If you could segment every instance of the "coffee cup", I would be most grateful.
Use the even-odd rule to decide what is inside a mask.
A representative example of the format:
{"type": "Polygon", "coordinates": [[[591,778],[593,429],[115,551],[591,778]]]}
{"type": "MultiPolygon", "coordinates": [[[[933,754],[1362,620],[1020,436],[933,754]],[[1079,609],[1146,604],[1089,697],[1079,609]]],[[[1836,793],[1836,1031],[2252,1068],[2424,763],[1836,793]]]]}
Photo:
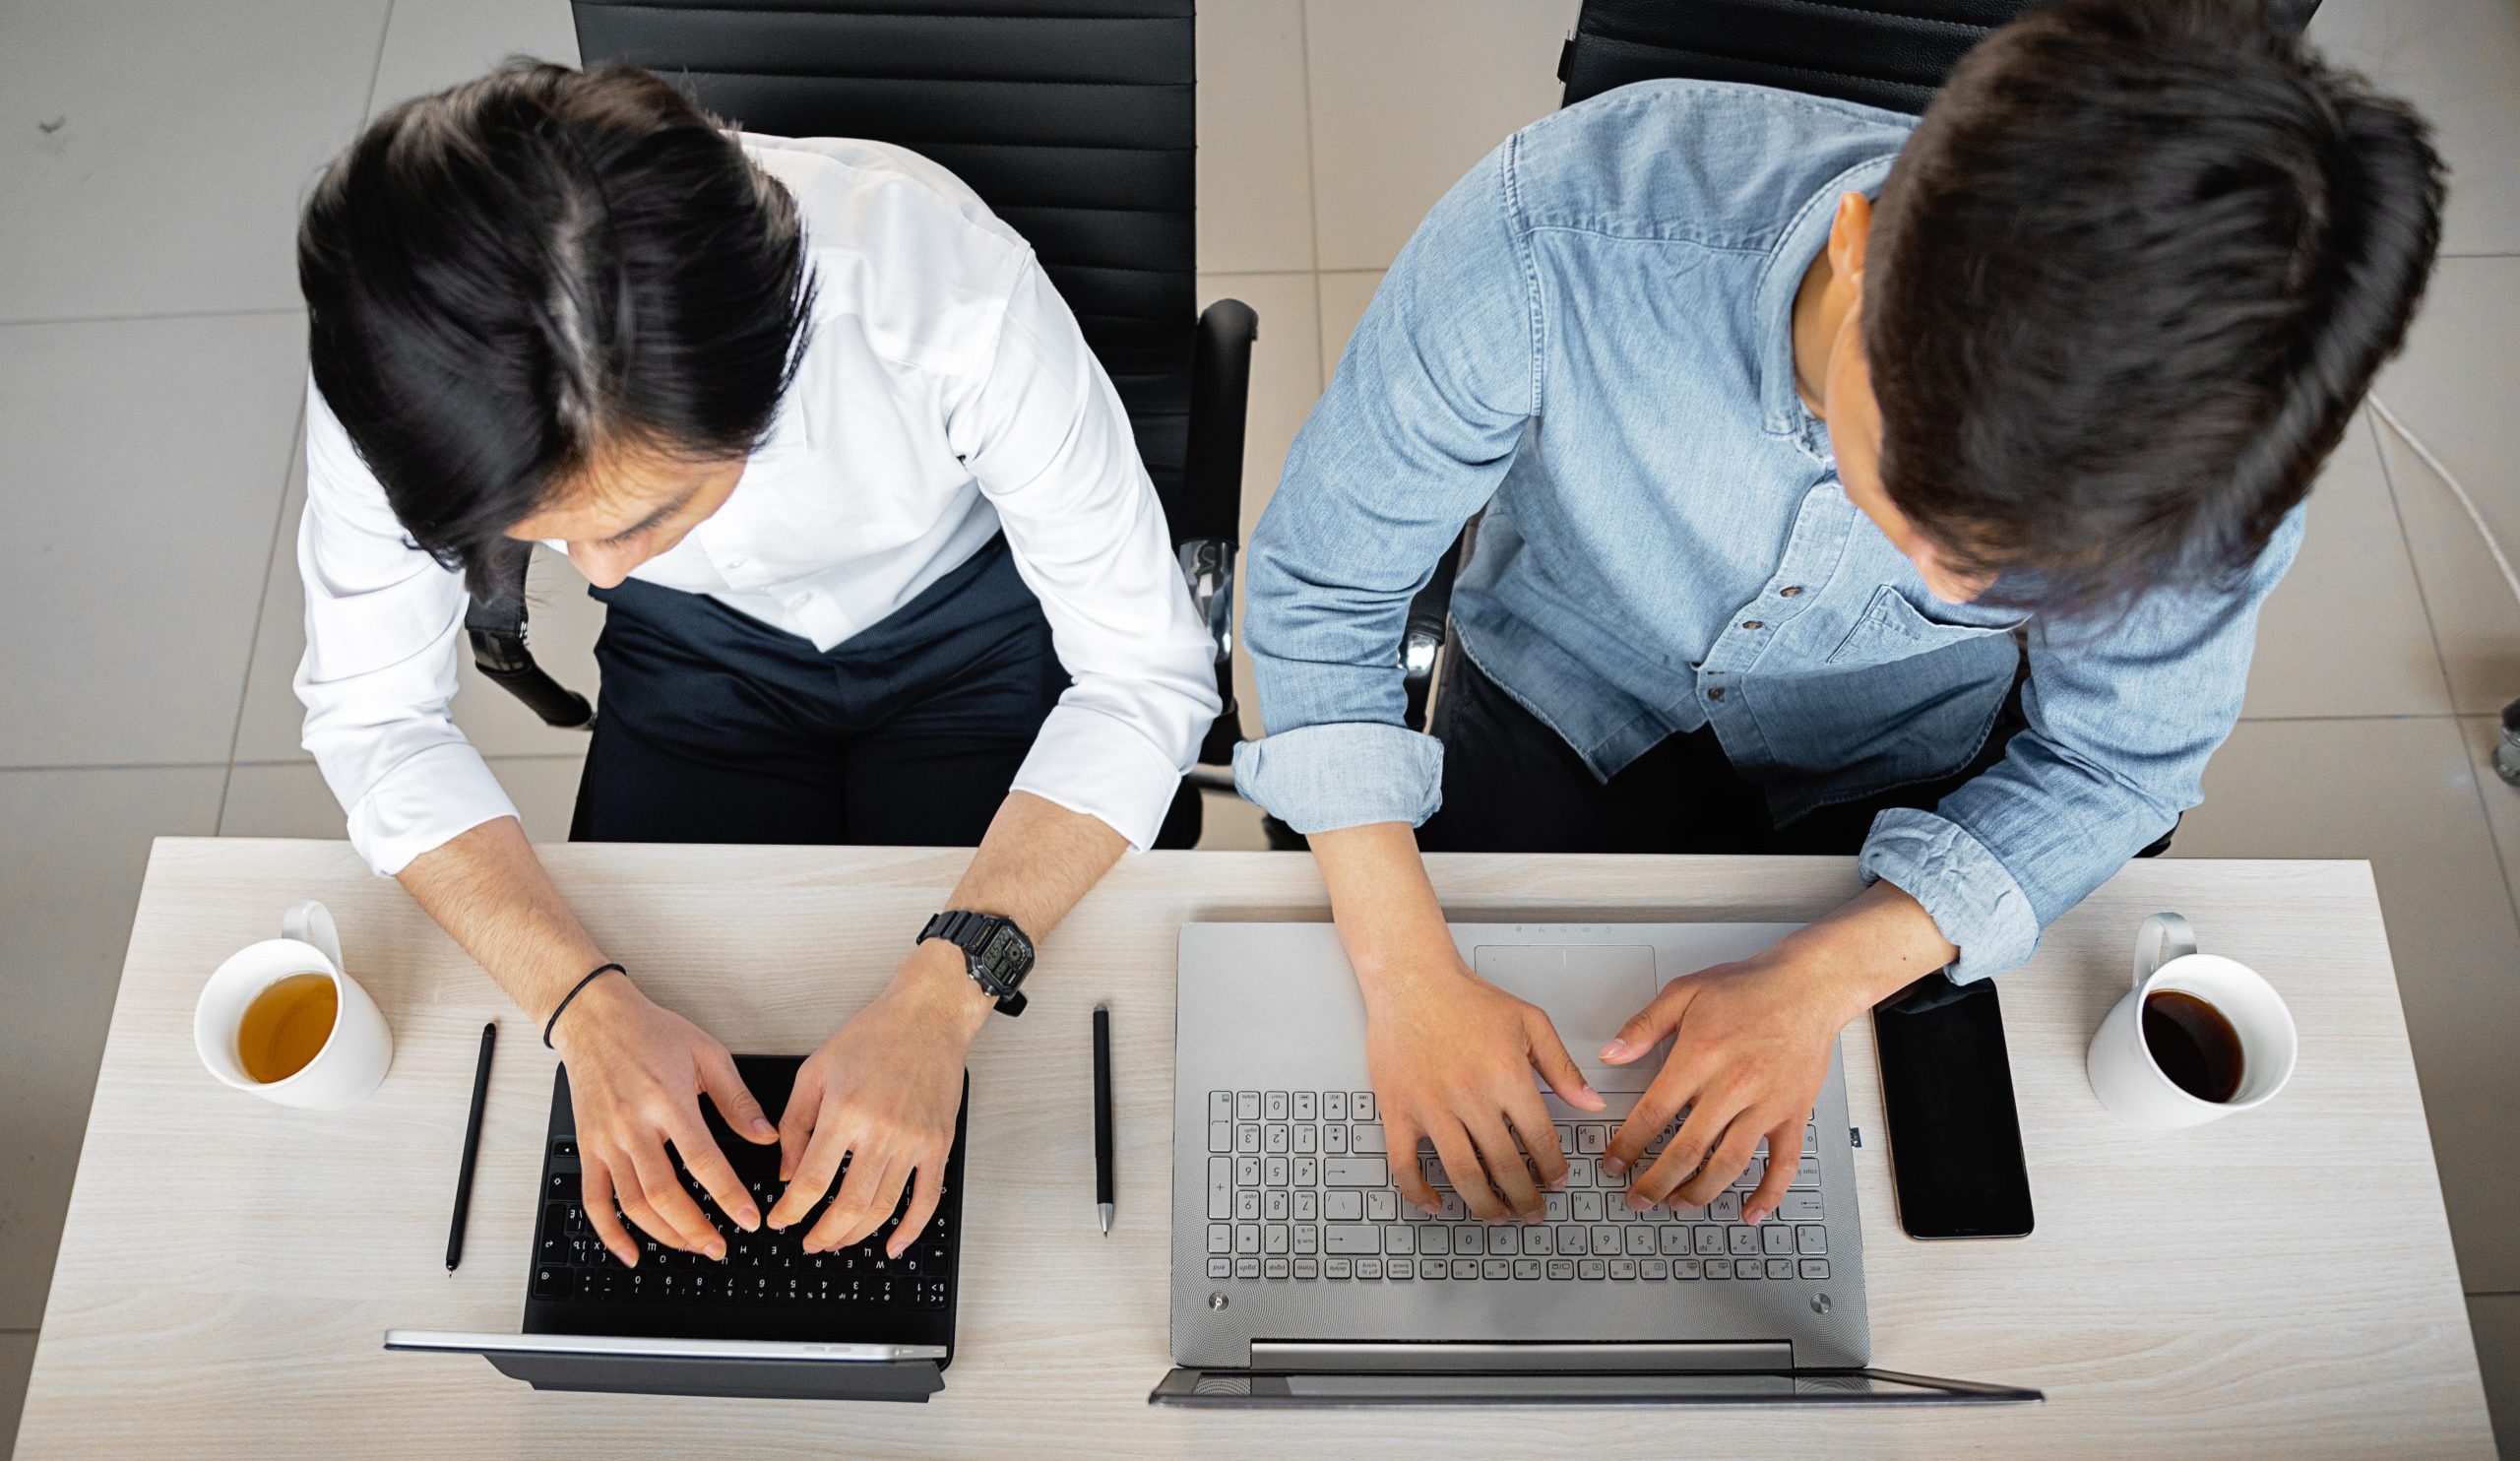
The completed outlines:
{"type": "Polygon", "coordinates": [[[2148,919],[2137,935],[2131,990],[2111,1009],[2091,1042],[2086,1066],[2092,1090],[2113,1114],[2138,1127],[2174,1128],[2198,1125],[2265,1105],[2289,1082],[2298,1052],[2297,1029],[2282,998],[2261,975],[2235,960],[2199,951],[2194,932],[2183,916],[2164,912],[2148,919]]]}
{"type": "Polygon", "coordinates": [[[330,1111],[352,1106],[373,1092],[385,1077],[392,1060],[392,1035],[376,1003],[346,972],[336,923],[322,903],[308,900],[290,907],[284,916],[281,937],[254,943],[230,956],[211,975],[197,1001],[194,1022],[196,1049],[205,1067],[220,1082],[286,1107],[330,1111]]]}

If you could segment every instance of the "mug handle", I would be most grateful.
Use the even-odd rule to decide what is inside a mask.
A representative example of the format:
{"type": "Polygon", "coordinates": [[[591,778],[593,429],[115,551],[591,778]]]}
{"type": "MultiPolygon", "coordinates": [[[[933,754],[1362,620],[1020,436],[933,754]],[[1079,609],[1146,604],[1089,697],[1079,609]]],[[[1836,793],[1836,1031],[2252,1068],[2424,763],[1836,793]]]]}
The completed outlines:
{"type": "Polygon", "coordinates": [[[2133,966],[2133,984],[2138,989],[2163,964],[2198,951],[2199,945],[2189,922],[2177,913],[2162,912],[2147,919],[2137,934],[2133,966]]]}
{"type": "Polygon", "coordinates": [[[291,906],[284,915],[282,936],[312,945],[330,959],[336,971],[346,972],[336,922],[326,907],[320,901],[306,900],[291,906]]]}

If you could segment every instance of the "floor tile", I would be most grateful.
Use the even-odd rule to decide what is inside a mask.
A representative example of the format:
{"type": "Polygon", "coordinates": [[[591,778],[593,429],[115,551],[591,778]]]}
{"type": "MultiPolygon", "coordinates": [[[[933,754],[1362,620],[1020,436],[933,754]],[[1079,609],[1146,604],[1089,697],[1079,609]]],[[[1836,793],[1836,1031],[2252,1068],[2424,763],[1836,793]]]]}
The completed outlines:
{"type": "Polygon", "coordinates": [[[2313,488],[2302,549],[2262,609],[2243,716],[2257,718],[2447,714],[2451,703],[2369,420],[2359,415],[2313,488]]]}
{"type": "MultiPolygon", "coordinates": [[[[1247,416],[1241,506],[1242,540],[1246,545],[1274,492],[1293,436],[1308,415],[1320,391],[1317,304],[1312,274],[1218,275],[1200,278],[1201,305],[1222,297],[1239,298],[1258,312],[1260,334],[1254,348],[1250,403],[1247,416]]],[[[1261,726],[1247,653],[1236,653],[1235,664],[1236,698],[1245,734],[1258,735],[1261,726]]],[[[1237,643],[1247,573],[1236,573],[1237,643]]]]}
{"type": "Polygon", "coordinates": [[[0,326],[0,476],[12,483],[12,572],[0,581],[0,766],[225,762],[268,555],[278,518],[304,376],[303,324],[291,314],[0,326]]]}
{"type": "Polygon", "coordinates": [[[2467,1303],[2499,1451],[2506,1458],[2520,1458],[2520,1294],[2471,1295],[2467,1303]]]}
{"type": "MultiPolygon", "coordinates": [[[[291,467],[281,531],[271,552],[261,620],[255,643],[236,738],[236,760],[247,763],[287,762],[300,758],[303,709],[290,684],[304,650],[304,597],[296,560],[296,535],[304,504],[304,464],[301,456],[291,467]]],[[[537,547],[529,571],[529,641],[539,665],[565,685],[595,700],[598,698],[593,647],[602,625],[603,607],[588,596],[586,582],[561,554],[537,547]]],[[[485,755],[575,755],[582,752],[587,732],[549,728],[507,691],[481,677],[471,664],[469,648],[460,647],[459,688],[452,705],[456,723],[485,755]]]]}
{"type": "MultiPolygon", "coordinates": [[[[310,758],[286,762],[237,765],[231,773],[218,830],[221,836],[305,838],[339,840],[345,836],[345,813],[310,758]]],[[[492,772],[517,806],[529,839],[537,842],[567,841],[583,756],[548,755],[485,757],[492,772]]]]}
{"type": "Polygon", "coordinates": [[[301,196],[320,167],[354,136],[376,58],[388,0],[265,0],[251,7],[118,0],[73,2],[0,7],[0,88],[9,115],[0,150],[0,321],[297,307],[292,244],[301,196]]]}
{"type": "Polygon", "coordinates": [[[1322,376],[1325,388],[1334,375],[1349,340],[1384,277],[1381,270],[1324,273],[1319,280],[1321,326],[1320,330],[1322,376]]]}
{"type": "Polygon", "coordinates": [[[211,768],[0,772],[0,1108],[11,1115],[0,1127],[0,1329],[39,1326],[44,1298],[151,842],[158,835],[208,835],[214,828],[222,771],[211,768]]]}
{"type": "Polygon", "coordinates": [[[2383,90],[2411,101],[2436,128],[2436,145],[2451,169],[2450,192],[2444,211],[2444,251],[2451,253],[2520,253],[2520,171],[2512,162],[2520,154],[2520,9],[2505,0],[2324,0],[2308,32],[2335,60],[2363,71],[2383,90]]]}
{"type": "MultiPolygon", "coordinates": [[[[2479,800],[2469,754],[2453,719],[2243,722],[2205,774],[2205,803],[2187,817],[2174,849],[2181,857],[2364,858],[2372,861],[2463,1279],[2470,1291],[2520,1290],[2520,1131],[2508,1117],[2520,1105],[2520,1066],[2511,1059],[2512,1031],[2520,1030],[2520,929],[2479,800]]],[[[2214,930],[2198,930],[2210,949],[2214,930]]]]}
{"type": "Polygon", "coordinates": [[[1573,0],[1308,0],[1305,16],[1318,263],[1325,271],[1386,268],[1431,205],[1473,165],[1514,130],[1557,108],[1562,89],[1554,68],[1579,7],[1573,0]]]}
{"type": "MultiPolygon", "coordinates": [[[[2382,372],[2373,393],[2474,497],[2507,555],[2520,563],[2520,467],[2504,439],[2512,404],[2520,401],[2520,359],[2509,344],[2520,337],[2520,257],[2442,260],[2403,354],[2382,372]]],[[[2383,423],[2377,433],[2428,613],[2445,662],[2454,702],[2462,712],[2497,711],[2520,693],[2520,605],[2450,489],[2408,442],[2383,423]]]]}
{"type": "Polygon", "coordinates": [[[2492,767],[2494,748],[2500,733],[2499,717],[2464,717],[2459,724],[2471,753],[2480,794],[2516,909],[2520,907],[2520,790],[2503,781],[2492,767]]]}
{"type": "Polygon", "coordinates": [[[514,54],[575,66],[580,56],[568,0],[395,0],[367,107],[370,117],[404,99],[477,77],[514,54]]]}
{"type": "Polygon", "coordinates": [[[1315,265],[1301,0],[1234,0],[1231,4],[1202,6],[1196,21],[1198,265],[1202,272],[1309,270],[1315,265]]]}
{"type": "Polygon", "coordinates": [[[1270,851],[1270,846],[1262,829],[1262,813],[1259,807],[1235,794],[1220,792],[1203,792],[1203,831],[1197,846],[1202,851],[1270,851]]]}

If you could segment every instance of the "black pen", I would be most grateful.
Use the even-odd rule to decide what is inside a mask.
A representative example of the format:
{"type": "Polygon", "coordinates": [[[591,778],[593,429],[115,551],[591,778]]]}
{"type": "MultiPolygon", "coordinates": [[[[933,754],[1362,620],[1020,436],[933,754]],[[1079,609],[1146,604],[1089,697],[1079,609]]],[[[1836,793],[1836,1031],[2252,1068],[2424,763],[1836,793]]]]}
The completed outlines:
{"type": "Polygon", "coordinates": [[[1107,1003],[1098,1003],[1093,1012],[1093,1048],[1095,1078],[1095,1131],[1098,1213],[1102,1233],[1108,1235],[1114,1209],[1114,1196],[1109,1037],[1109,1013],[1107,1003]]]}
{"type": "Polygon", "coordinates": [[[460,1263],[477,1154],[479,1135],[485,1107],[488,1075],[496,1037],[496,1023],[486,1023],[482,1033],[448,1239],[445,1263],[447,1271],[452,1275],[460,1263]]]}

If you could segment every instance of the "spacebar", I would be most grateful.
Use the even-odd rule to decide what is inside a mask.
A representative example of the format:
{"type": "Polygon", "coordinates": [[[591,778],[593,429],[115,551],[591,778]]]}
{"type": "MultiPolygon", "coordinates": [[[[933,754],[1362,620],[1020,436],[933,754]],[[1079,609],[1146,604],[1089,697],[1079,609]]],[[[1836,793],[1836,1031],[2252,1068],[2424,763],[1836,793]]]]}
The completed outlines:
{"type": "Polygon", "coordinates": [[[1321,1166],[1322,1184],[1326,1187],[1383,1187],[1390,1184],[1386,1160],[1380,1157],[1347,1157],[1343,1158],[1323,1158],[1321,1166]]]}

